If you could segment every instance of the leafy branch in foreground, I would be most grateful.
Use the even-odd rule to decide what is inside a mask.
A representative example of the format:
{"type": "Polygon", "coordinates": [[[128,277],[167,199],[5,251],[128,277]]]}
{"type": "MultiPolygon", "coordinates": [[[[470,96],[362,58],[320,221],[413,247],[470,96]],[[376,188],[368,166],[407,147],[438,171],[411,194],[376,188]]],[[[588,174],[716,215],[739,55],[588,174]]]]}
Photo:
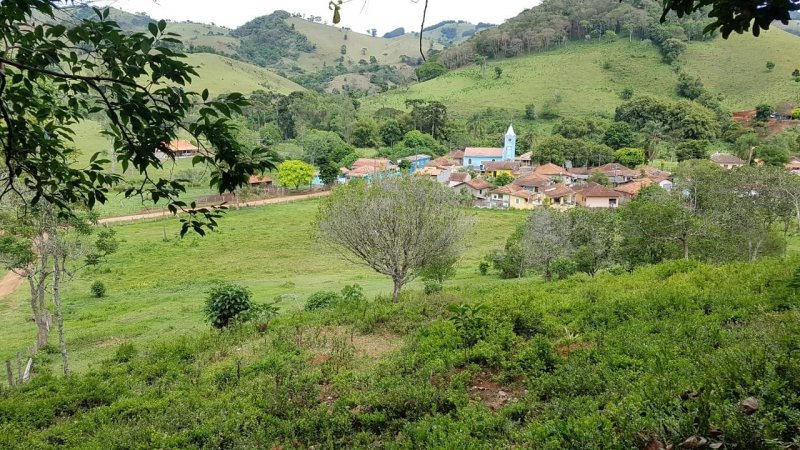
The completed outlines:
{"type": "Polygon", "coordinates": [[[215,228],[219,210],[189,207],[176,199],[186,190],[185,180],[167,180],[154,175],[165,164],[157,155],[158,151],[175,159],[167,144],[181,135],[189,134],[202,150],[192,164],[207,164],[212,170],[209,184],[220,192],[231,191],[245,184],[250,173],[275,168],[262,149],[248,151],[234,137],[234,125],[227,120],[248,103],[240,93],[233,93],[212,100],[208,91],[193,92],[185,88],[197,74],[194,68],[183,61],[184,55],[175,51],[180,45],[177,35],[166,31],[166,22],[149,23],[148,33],[126,33],[109,16],[109,10],[94,9],[97,18],[68,26],[56,22],[55,12],[59,3],[51,0],[17,0],[0,3],[0,33],[5,41],[0,54],[0,144],[4,165],[0,178],[0,199],[10,193],[33,192],[30,202],[33,206],[43,199],[55,206],[62,217],[72,215],[75,204],[91,208],[106,201],[109,189],[123,181],[119,175],[107,173],[104,167],[108,162],[95,154],[86,167],[74,167],[73,126],[101,113],[108,119],[107,135],[111,138],[115,156],[124,170],[133,169],[143,180],[125,190],[126,197],[138,196],[155,202],[166,201],[171,212],[187,211],[191,229],[215,228]]]}

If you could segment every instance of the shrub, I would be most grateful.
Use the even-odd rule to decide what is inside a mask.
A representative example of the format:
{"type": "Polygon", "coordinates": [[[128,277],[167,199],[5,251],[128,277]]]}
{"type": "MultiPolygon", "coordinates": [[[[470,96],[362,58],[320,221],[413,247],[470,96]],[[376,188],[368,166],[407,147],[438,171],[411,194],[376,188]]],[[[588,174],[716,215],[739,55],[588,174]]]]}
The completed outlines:
{"type": "Polygon", "coordinates": [[[209,292],[205,305],[204,312],[208,320],[213,327],[220,329],[226,327],[243,312],[250,310],[253,306],[251,298],[251,292],[246,288],[240,285],[232,283],[220,283],[212,288],[209,292]]]}
{"type": "Polygon", "coordinates": [[[91,285],[90,289],[91,295],[96,298],[100,298],[104,297],[106,293],[106,289],[104,285],[101,281],[96,281],[91,285]]]}
{"type": "Polygon", "coordinates": [[[628,87],[626,87],[621,91],[619,95],[622,100],[629,100],[633,97],[634,93],[633,89],[628,87]]]}
{"type": "Polygon", "coordinates": [[[123,363],[131,361],[135,357],[137,353],[135,346],[131,343],[122,343],[117,349],[115,355],[114,360],[119,363],[123,363]]]}
{"type": "Polygon", "coordinates": [[[362,287],[358,284],[354,284],[352,285],[347,285],[342,289],[341,294],[341,298],[344,302],[351,303],[357,303],[365,300],[362,287]]]}
{"type": "Polygon", "coordinates": [[[487,275],[490,265],[490,263],[484,260],[479,263],[478,269],[480,274],[483,275],[487,275]]]}
{"type": "Polygon", "coordinates": [[[304,309],[308,311],[330,307],[342,299],[338,293],[331,291],[320,291],[311,295],[306,302],[304,309]]]}
{"type": "Polygon", "coordinates": [[[428,280],[424,282],[424,291],[426,295],[430,295],[441,292],[443,288],[442,284],[440,282],[433,280],[428,280]]]}

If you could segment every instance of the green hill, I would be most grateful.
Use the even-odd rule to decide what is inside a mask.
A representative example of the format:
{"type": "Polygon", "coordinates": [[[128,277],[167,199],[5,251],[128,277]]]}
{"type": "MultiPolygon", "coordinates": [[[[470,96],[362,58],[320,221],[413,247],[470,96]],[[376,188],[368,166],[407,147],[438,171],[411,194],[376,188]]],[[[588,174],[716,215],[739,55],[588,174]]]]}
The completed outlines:
{"type": "MultiPolygon", "coordinates": [[[[405,99],[418,98],[443,101],[455,115],[465,115],[487,107],[506,109],[521,112],[526,104],[542,105],[550,100],[565,115],[613,114],[614,108],[622,102],[618,94],[625,88],[632,88],[634,93],[676,97],[675,88],[677,77],[675,67],[662,63],[658,48],[645,42],[620,38],[614,42],[571,42],[557,49],[514,58],[490,61],[484,74],[478,66],[472,65],[453,71],[433,80],[411,86],[408,90],[397,89],[364,100],[365,108],[374,110],[383,107],[403,108],[405,99]],[[501,78],[495,79],[494,66],[502,69],[501,78]]],[[[699,76],[709,91],[724,95],[723,105],[732,110],[750,109],[762,102],[773,103],[798,99],[798,86],[790,76],[793,69],[800,67],[800,39],[776,28],[758,37],[736,35],[727,40],[720,38],[704,42],[691,42],[677,65],[690,75],[699,76]],[[776,63],[776,69],[769,74],[764,66],[768,60],[776,63]]]]}
{"type": "Polygon", "coordinates": [[[199,77],[196,76],[191,88],[198,89],[208,88],[212,96],[230,92],[250,93],[256,90],[266,90],[284,94],[305,90],[301,86],[267,69],[252,65],[246,62],[236,60],[215,54],[199,53],[188,55],[188,63],[197,67],[199,77]]]}

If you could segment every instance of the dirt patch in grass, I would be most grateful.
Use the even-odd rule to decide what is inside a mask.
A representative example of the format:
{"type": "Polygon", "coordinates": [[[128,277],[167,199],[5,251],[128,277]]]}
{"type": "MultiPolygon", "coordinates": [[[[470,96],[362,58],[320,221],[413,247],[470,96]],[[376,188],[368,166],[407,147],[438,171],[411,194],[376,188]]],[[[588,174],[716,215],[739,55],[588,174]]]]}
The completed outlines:
{"type": "Polygon", "coordinates": [[[332,355],[339,353],[350,353],[355,356],[377,359],[400,348],[403,342],[402,336],[388,333],[374,334],[360,334],[347,327],[341,326],[335,326],[303,330],[297,341],[302,345],[316,354],[309,362],[314,365],[319,365],[329,360],[332,355]]]}
{"type": "Polygon", "coordinates": [[[560,356],[564,358],[569,358],[570,354],[576,351],[595,348],[595,343],[579,342],[574,342],[567,344],[563,344],[556,347],[556,351],[560,356]]]}
{"type": "Polygon", "coordinates": [[[515,402],[525,394],[525,390],[519,386],[513,385],[504,385],[496,381],[491,372],[485,371],[480,371],[475,375],[467,389],[468,394],[473,399],[481,402],[491,410],[496,411],[506,405],[515,402]]]}

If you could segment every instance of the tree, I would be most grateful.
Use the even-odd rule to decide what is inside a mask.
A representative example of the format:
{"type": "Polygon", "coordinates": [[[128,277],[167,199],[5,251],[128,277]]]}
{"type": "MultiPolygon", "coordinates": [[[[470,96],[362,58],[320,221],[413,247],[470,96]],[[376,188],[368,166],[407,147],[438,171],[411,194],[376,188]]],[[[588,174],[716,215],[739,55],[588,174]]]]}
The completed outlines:
{"type": "Polygon", "coordinates": [[[129,167],[143,175],[144,183],[125,186],[126,197],[140,196],[155,201],[166,201],[171,212],[182,209],[190,214],[182,219],[182,234],[191,229],[202,234],[204,228],[214,228],[220,212],[213,208],[193,208],[177,198],[186,188],[182,180],[163,179],[156,175],[163,166],[154,151],[174,156],[166,144],[186,132],[203,150],[192,162],[211,166],[210,184],[222,193],[245,185],[250,174],[275,167],[270,161],[261,158],[258,151],[249,153],[234,137],[234,126],[226,120],[247,103],[237,92],[213,100],[207,90],[199,93],[185,89],[197,72],[174,49],[180,45],[174,34],[166,31],[167,22],[149,23],[147,33],[127,33],[110,19],[108,10],[95,10],[95,20],[83,20],[75,25],[48,24],[44,21],[56,22],[56,3],[48,0],[31,0],[23,2],[4,2],[0,7],[0,32],[4,37],[4,52],[0,58],[2,81],[2,110],[0,138],[6,168],[2,181],[4,194],[19,192],[17,184],[22,179],[33,194],[29,199],[33,205],[44,199],[62,214],[71,214],[77,204],[90,208],[106,201],[109,189],[122,181],[120,177],[106,172],[103,158],[94,158],[86,168],[72,167],[71,125],[95,114],[103,114],[108,120],[107,134],[111,140],[114,154],[125,170],[129,167]]]}
{"type": "Polygon", "coordinates": [[[494,179],[494,184],[499,187],[507,185],[514,181],[514,180],[513,176],[505,172],[501,172],[501,173],[497,175],[494,179]]]}
{"type": "Polygon", "coordinates": [[[634,145],[636,141],[636,137],[630,125],[624,122],[613,122],[605,131],[602,138],[602,143],[614,149],[619,149],[625,147],[630,147],[634,145]]]}
{"type": "Polygon", "coordinates": [[[638,148],[621,148],[614,153],[615,160],[619,163],[629,168],[633,168],[643,164],[646,162],[645,157],[645,150],[638,148]]]}
{"type": "Polygon", "coordinates": [[[252,295],[249,289],[237,284],[229,283],[220,283],[211,288],[208,294],[204,307],[204,313],[207,319],[214,328],[221,329],[227,327],[240,315],[250,310],[254,306],[251,297],[252,295]]]}
{"type": "Polygon", "coordinates": [[[527,104],[525,107],[525,118],[528,120],[535,120],[536,118],[535,109],[535,105],[533,104],[527,104]]]}
{"type": "Polygon", "coordinates": [[[774,112],[773,108],[768,104],[764,103],[757,105],[755,110],[756,112],[755,116],[755,120],[759,122],[766,122],[769,118],[774,112]]]}
{"type": "Polygon", "coordinates": [[[555,261],[569,256],[571,251],[569,244],[569,222],[567,214],[550,208],[535,209],[525,224],[521,240],[521,246],[524,251],[526,266],[540,271],[546,281],[550,281],[552,277],[552,265],[555,261]]]}
{"type": "Polygon", "coordinates": [[[571,248],[573,248],[572,257],[577,270],[593,276],[600,270],[611,263],[617,244],[617,216],[615,212],[608,209],[593,209],[579,208],[569,211],[570,229],[569,239],[571,248]]]}
{"type": "Polygon", "coordinates": [[[394,146],[398,142],[402,140],[405,133],[401,125],[397,120],[391,119],[381,124],[379,132],[383,143],[388,146],[394,146]]]}
{"type": "Polygon", "coordinates": [[[775,67],[775,63],[771,61],[768,61],[766,64],[766,68],[768,72],[772,72],[772,71],[775,67]]]}
{"type": "Polygon", "coordinates": [[[325,160],[320,163],[319,170],[319,175],[322,182],[326,185],[331,185],[335,183],[340,173],[338,165],[332,162],[325,160]]]}
{"type": "Polygon", "coordinates": [[[622,100],[629,100],[634,96],[634,92],[632,88],[628,87],[626,87],[621,91],[619,95],[622,100]]]}
{"type": "Polygon", "coordinates": [[[342,55],[346,55],[347,53],[347,46],[343,44],[340,48],[340,54],[342,55]]]}
{"type": "Polygon", "coordinates": [[[284,186],[293,186],[296,190],[301,186],[308,185],[310,184],[315,174],[315,170],[313,166],[303,161],[295,160],[286,160],[278,166],[278,179],[280,184],[284,186]]]}
{"type": "Polygon", "coordinates": [[[361,118],[353,125],[352,138],[353,144],[357,147],[369,147],[367,148],[377,147],[381,139],[378,126],[374,120],[367,118],[361,118]]]}
{"type": "Polygon", "coordinates": [[[502,75],[503,71],[502,67],[496,66],[494,68],[495,75],[495,79],[499,79],[502,75]]]}
{"type": "Polygon", "coordinates": [[[660,49],[662,54],[662,59],[666,64],[671,64],[677,60],[686,49],[686,44],[682,41],[678,39],[673,38],[669,38],[664,41],[661,45],[660,49]]]}
{"type": "Polygon", "coordinates": [[[438,62],[429,61],[424,64],[416,69],[415,71],[418,81],[422,82],[427,81],[440,76],[447,73],[447,68],[442,64],[438,62]]]}
{"type": "Polygon", "coordinates": [[[680,161],[684,161],[692,159],[704,159],[707,155],[707,149],[710,144],[708,141],[702,140],[683,140],[675,149],[676,158],[680,161]]]}
{"type": "Polygon", "coordinates": [[[366,265],[381,274],[391,277],[394,286],[392,299],[396,302],[403,286],[417,275],[419,271],[442,258],[457,257],[460,251],[465,222],[464,212],[459,206],[457,197],[451,190],[432,180],[409,175],[373,179],[371,183],[356,182],[337,187],[330,196],[324,199],[317,214],[316,223],[319,239],[339,250],[344,258],[350,261],[366,265]]]}
{"type": "Polygon", "coordinates": [[[792,73],[792,77],[800,77],[800,69],[796,69],[798,68],[794,69],[792,73]]]}
{"type": "Polygon", "coordinates": [[[708,11],[708,16],[715,20],[705,27],[704,32],[709,33],[719,30],[723,37],[727,39],[731,32],[742,33],[751,29],[754,36],[759,36],[761,29],[768,29],[772,21],[778,20],[787,25],[790,18],[790,12],[800,10],[800,3],[774,0],[761,1],[757,0],[746,0],[741,2],[733,3],[726,0],[667,0],[663,5],[663,12],[660,20],[664,22],[671,11],[675,12],[679,18],[702,10],[708,11]]]}
{"type": "Polygon", "coordinates": [[[587,183],[595,183],[607,187],[611,186],[609,178],[605,173],[598,171],[594,171],[587,179],[587,183]]]}
{"type": "Polygon", "coordinates": [[[692,100],[694,100],[701,96],[705,91],[702,81],[697,77],[693,77],[685,73],[681,73],[678,78],[676,90],[677,95],[692,100]]]}
{"type": "Polygon", "coordinates": [[[437,153],[441,147],[431,135],[415,130],[411,130],[403,136],[402,144],[407,149],[417,151],[427,151],[437,153]]]}

